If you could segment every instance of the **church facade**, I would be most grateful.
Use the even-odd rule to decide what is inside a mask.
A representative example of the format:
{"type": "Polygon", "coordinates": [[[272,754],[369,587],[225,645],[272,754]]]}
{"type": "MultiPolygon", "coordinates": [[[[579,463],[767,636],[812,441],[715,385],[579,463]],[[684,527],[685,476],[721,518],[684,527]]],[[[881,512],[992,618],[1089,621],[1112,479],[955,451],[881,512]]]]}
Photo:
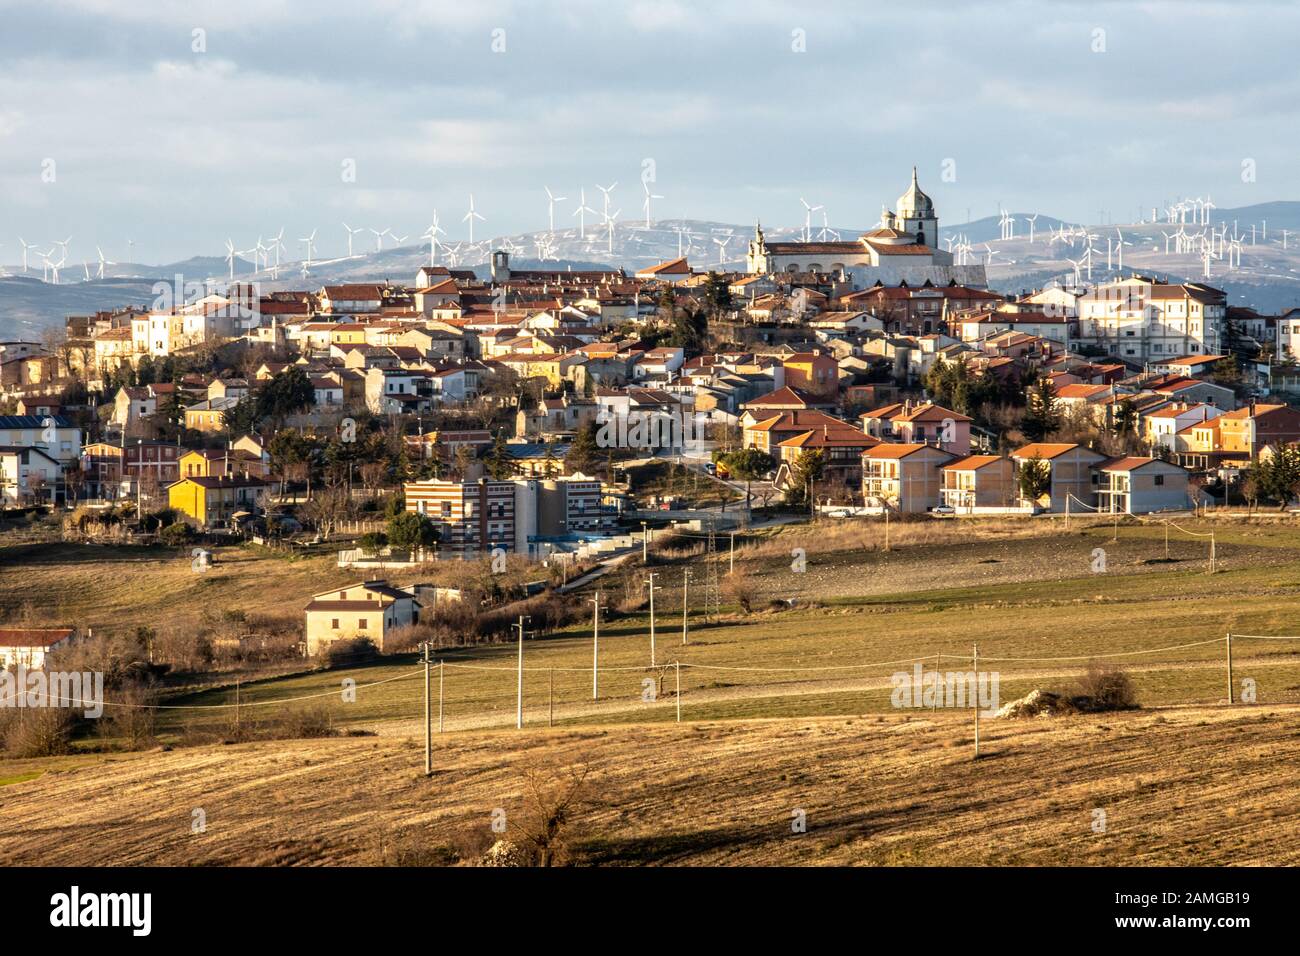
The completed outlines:
{"type": "Polygon", "coordinates": [[[895,285],[900,283],[945,285],[952,282],[967,286],[987,287],[984,265],[954,265],[952,254],[939,249],[938,220],[931,199],[920,189],[914,167],[911,184],[896,204],[897,211],[883,210],[880,226],[851,241],[767,242],[760,227],[756,228],[754,239],[750,242],[746,262],[748,273],[757,275],[813,272],[849,274],[859,289],[876,284],[895,285]]]}

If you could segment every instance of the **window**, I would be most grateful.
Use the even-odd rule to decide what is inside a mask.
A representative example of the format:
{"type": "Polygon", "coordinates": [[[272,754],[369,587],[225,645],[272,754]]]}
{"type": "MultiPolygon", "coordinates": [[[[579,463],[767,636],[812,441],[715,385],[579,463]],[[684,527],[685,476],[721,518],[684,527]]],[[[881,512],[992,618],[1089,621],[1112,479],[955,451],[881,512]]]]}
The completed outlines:
{"type": "Polygon", "coordinates": [[[332,620],[331,627],[335,630],[339,629],[340,625],[340,620],[336,618],[332,620]]]}
{"type": "Polygon", "coordinates": [[[1155,475],[1154,478],[1154,485],[1159,486],[1163,486],[1164,482],[1164,475],[1155,475]]]}
{"type": "Polygon", "coordinates": [[[367,619],[362,618],[358,620],[358,630],[367,630],[367,619]]]}

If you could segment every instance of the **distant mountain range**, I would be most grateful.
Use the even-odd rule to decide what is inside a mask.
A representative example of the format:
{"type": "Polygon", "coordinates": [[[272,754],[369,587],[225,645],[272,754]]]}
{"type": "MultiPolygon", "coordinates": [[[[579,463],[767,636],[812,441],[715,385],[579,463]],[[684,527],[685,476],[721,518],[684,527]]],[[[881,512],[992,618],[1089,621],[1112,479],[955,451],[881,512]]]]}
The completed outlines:
{"type": "MultiPolygon", "coordinates": [[[[1176,280],[1204,281],[1228,291],[1232,302],[1272,312],[1300,304],[1300,202],[1287,201],[1212,211],[1214,225],[1244,237],[1241,269],[1228,270],[1224,261],[1212,260],[1209,280],[1198,254],[1164,254],[1166,238],[1180,227],[1165,223],[1086,225],[1093,242],[1092,270],[1094,281],[1118,274],[1117,242],[1124,242],[1124,271],[1154,273],[1176,280]],[[1255,245],[1250,244],[1250,226],[1256,226],[1255,245]],[[1288,232],[1286,249],[1282,248],[1282,230],[1288,232]]],[[[516,268],[561,271],[621,267],[632,271],[685,254],[694,268],[743,269],[744,256],[755,226],[696,220],[662,220],[651,223],[624,221],[608,226],[569,227],[551,234],[544,231],[441,245],[437,264],[473,269],[485,277],[492,249],[507,249],[516,268]]],[[[39,338],[45,329],[61,325],[66,316],[128,305],[144,306],[154,301],[156,282],[228,280],[231,267],[223,257],[198,256],[157,266],[124,262],[106,267],[106,278],[87,280],[66,265],[58,285],[43,281],[40,268],[2,267],[0,278],[0,338],[39,338]]],[[[991,287],[1007,293],[1037,287],[1052,279],[1073,278],[1074,264],[1085,256],[1085,240],[1052,241],[1053,233],[1080,225],[1043,214],[1034,222],[1035,242],[1029,243],[1028,213],[1014,213],[1014,239],[1002,240],[998,216],[940,227],[941,247],[965,240],[975,261],[988,261],[991,287]]],[[[317,288],[325,284],[358,281],[412,282],[419,268],[430,263],[429,245],[406,245],[311,263],[304,278],[301,261],[283,262],[277,279],[244,258],[234,259],[234,278],[258,281],[265,290],[317,288]]],[[[870,228],[825,228],[813,225],[811,239],[851,239],[870,228]]],[[[803,228],[763,226],[769,240],[802,239],[803,228]]],[[[1205,228],[1191,223],[1181,226],[1188,235],[1205,228]]]]}

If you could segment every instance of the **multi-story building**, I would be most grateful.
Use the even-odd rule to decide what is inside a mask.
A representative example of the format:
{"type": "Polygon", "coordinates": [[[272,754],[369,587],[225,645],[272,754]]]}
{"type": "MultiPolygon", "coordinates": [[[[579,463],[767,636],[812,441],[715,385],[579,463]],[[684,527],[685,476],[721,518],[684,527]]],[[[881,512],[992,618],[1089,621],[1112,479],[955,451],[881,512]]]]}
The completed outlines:
{"type": "Polygon", "coordinates": [[[1223,334],[1226,317],[1226,292],[1197,283],[1170,284],[1140,275],[1099,285],[1078,298],[1079,319],[1077,333],[1070,346],[1096,348],[1133,364],[1160,363],[1175,357],[1199,354],[1218,354],[1223,346],[1223,334]]]}
{"type": "Polygon", "coordinates": [[[498,547],[510,552],[517,551],[515,529],[515,485],[514,481],[481,479],[474,482],[435,480],[406,483],[404,489],[406,510],[426,515],[437,527],[439,532],[438,552],[442,555],[467,559],[485,556],[498,547]]]}
{"type": "Polygon", "coordinates": [[[881,505],[903,513],[922,513],[940,503],[942,481],[940,468],[953,460],[954,456],[932,445],[912,443],[880,443],[863,454],[863,494],[865,503],[881,505]]]}
{"type": "Polygon", "coordinates": [[[1048,490],[1045,496],[1051,511],[1085,510],[1095,506],[1097,475],[1092,469],[1107,456],[1075,443],[1040,443],[1026,445],[1012,452],[1011,456],[1017,467],[1017,473],[1031,462],[1042,462],[1041,467],[1046,467],[1049,475],[1048,490]]]}
{"type": "Polygon", "coordinates": [[[495,549],[537,557],[545,554],[545,542],[604,531],[605,517],[601,504],[602,492],[600,481],[576,476],[538,479],[458,481],[434,480],[405,483],[406,510],[426,515],[438,528],[440,535],[438,549],[440,556],[470,559],[488,555],[495,549]]]}
{"type": "Polygon", "coordinates": [[[1015,484],[1013,463],[1010,459],[993,455],[969,455],[941,467],[942,481],[942,503],[959,511],[973,511],[977,508],[1004,508],[1014,505],[1018,497],[1015,484]]]}
{"type": "Polygon", "coordinates": [[[18,415],[10,416],[0,415],[0,445],[16,447],[33,447],[38,448],[56,460],[65,468],[78,461],[81,453],[81,429],[65,416],[18,415]]]}
{"type": "Polygon", "coordinates": [[[411,592],[394,587],[382,580],[363,582],[315,594],[305,608],[307,652],[311,657],[338,640],[365,638],[373,642],[381,652],[384,648],[384,641],[395,630],[413,624],[418,620],[421,604],[411,592]]]}
{"type": "Polygon", "coordinates": [[[133,489],[163,489],[180,477],[179,461],[187,450],[170,442],[137,440],[123,443],[95,442],[84,446],[81,457],[81,466],[85,484],[84,493],[87,497],[110,499],[133,493],[133,489]]]}

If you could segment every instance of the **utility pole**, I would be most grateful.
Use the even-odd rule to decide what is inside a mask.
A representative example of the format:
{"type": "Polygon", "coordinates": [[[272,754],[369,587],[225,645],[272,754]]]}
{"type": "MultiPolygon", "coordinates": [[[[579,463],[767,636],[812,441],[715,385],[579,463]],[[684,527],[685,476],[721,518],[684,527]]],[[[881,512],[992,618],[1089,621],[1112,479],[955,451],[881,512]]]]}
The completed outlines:
{"type": "Polygon", "coordinates": [[[975,759],[979,759],[979,696],[978,689],[979,685],[978,672],[978,644],[973,644],[973,665],[975,681],[974,696],[974,731],[975,759]]]}
{"type": "Polygon", "coordinates": [[[593,701],[598,699],[599,622],[600,606],[600,591],[598,590],[595,598],[590,600],[594,604],[593,619],[593,657],[592,690],[593,701]]]}
{"type": "Polygon", "coordinates": [[[735,537],[735,531],[730,532],[729,568],[729,574],[734,574],[735,537]]]}
{"type": "Polygon", "coordinates": [[[439,660],[439,696],[438,719],[438,729],[440,734],[444,731],[444,679],[445,661],[439,660]]]}
{"type": "Polygon", "coordinates": [[[1226,636],[1227,671],[1228,687],[1228,702],[1230,705],[1234,703],[1234,691],[1233,668],[1231,633],[1229,632],[1226,636]]]}
{"type": "Polygon", "coordinates": [[[681,723],[681,695],[680,672],[680,661],[675,661],[676,692],[675,696],[676,702],[676,722],[681,723]]]}
{"type": "Polygon", "coordinates": [[[650,666],[655,667],[655,620],[654,593],[656,589],[654,583],[655,573],[651,572],[648,577],[649,601],[650,627],[650,666]]]}
{"type": "Polygon", "coordinates": [[[683,645],[688,644],[688,592],[690,577],[690,573],[689,568],[685,568],[683,576],[683,610],[682,629],[683,645]]]}
{"type": "Polygon", "coordinates": [[[430,644],[426,641],[421,644],[423,654],[424,676],[425,734],[425,776],[430,777],[432,773],[431,674],[430,644]]]}
{"type": "Polygon", "coordinates": [[[523,665],[525,622],[531,618],[521,615],[516,626],[518,633],[517,693],[517,702],[516,725],[517,729],[522,729],[523,725],[523,665]]]}
{"type": "Polygon", "coordinates": [[[648,529],[646,521],[641,522],[643,531],[642,535],[643,541],[643,564],[648,564],[648,529]]]}

